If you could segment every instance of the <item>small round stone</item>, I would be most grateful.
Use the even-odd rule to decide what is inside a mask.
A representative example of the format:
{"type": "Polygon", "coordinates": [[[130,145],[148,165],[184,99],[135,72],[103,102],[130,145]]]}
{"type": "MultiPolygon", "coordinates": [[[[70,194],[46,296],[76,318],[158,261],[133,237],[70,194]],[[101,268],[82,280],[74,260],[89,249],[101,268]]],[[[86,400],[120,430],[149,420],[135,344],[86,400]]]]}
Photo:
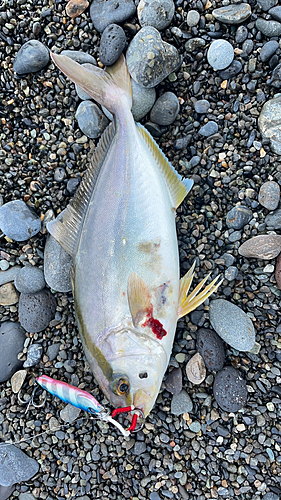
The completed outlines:
{"type": "Polygon", "coordinates": [[[206,114],[210,108],[210,104],[208,100],[203,99],[195,102],[194,106],[195,110],[198,114],[206,114]]]}
{"type": "Polygon", "coordinates": [[[274,259],[281,251],[281,235],[271,234],[266,235],[262,235],[253,237],[246,241],[240,246],[238,250],[240,255],[250,258],[254,258],[268,260],[274,259]]]}
{"type": "Polygon", "coordinates": [[[200,19],[200,15],[198,11],[194,10],[190,10],[187,15],[186,20],[187,25],[190,27],[194,27],[198,24],[200,19]]]}
{"type": "Polygon", "coordinates": [[[178,394],[174,394],[172,399],[171,406],[171,413],[178,416],[185,413],[189,413],[193,410],[193,405],[192,401],[190,397],[185,390],[181,390],[178,394]]]}
{"type": "Polygon", "coordinates": [[[23,45],[18,52],[13,64],[13,68],[16,73],[21,74],[25,74],[37,72],[39,71],[47,65],[49,61],[49,51],[47,47],[37,40],[30,40],[23,45]]]}
{"type": "Polygon", "coordinates": [[[228,80],[235,77],[235,76],[241,72],[242,66],[241,62],[236,60],[233,60],[231,64],[226,69],[219,72],[219,77],[223,80],[228,80]]]}
{"type": "Polygon", "coordinates": [[[118,0],[118,2],[115,0],[95,0],[91,2],[90,11],[90,16],[94,26],[97,31],[103,32],[106,27],[111,24],[116,23],[116,24],[124,22],[135,14],[136,7],[133,0],[118,0]]]}
{"type": "Polygon", "coordinates": [[[175,120],[179,112],[180,108],[179,102],[175,94],[171,92],[166,92],[160,96],[155,103],[150,113],[150,117],[151,121],[160,125],[165,126],[172,124],[175,120]]]}
{"type": "Polygon", "coordinates": [[[66,188],[68,192],[72,195],[75,193],[79,185],[80,181],[77,177],[73,177],[68,180],[66,188]]]}
{"type": "Polygon", "coordinates": [[[203,126],[199,129],[199,134],[205,137],[208,137],[218,132],[218,124],[214,121],[211,120],[208,122],[203,126]]]}
{"type": "Polygon", "coordinates": [[[222,369],[225,361],[225,351],[223,342],[219,336],[214,331],[209,329],[202,328],[198,330],[197,335],[196,347],[198,352],[200,353],[203,359],[207,369],[211,371],[218,371],[222,369]]]}
{"type": "Polygon", "coordinates": [[[244,27],[243,25],[238,27],[235,36],[235,40],[237,44],[243,43],[247,38],[248,34],[248,30],[245,25],[244,27]]]}
{"type": "Polygon", "coordinates": [[[81,102],[77,109],[75,116],[78,122],[78,126],[85,135],[90,138],[96,138],[100,136],[108,124],[109,122],[108,120],[95,103],[86,100],[86,101],[81,102]]]}
{"type": "Polygon", "coordinates": [[[54,180],[57,182],[61,182],[65,179],[66,175],[66,173],[65,169],[61,167],[57,167],[55,170],[54,175],[54,180]]]}
{"type": "Polygon", "coordinates": [[[141,26],[152,26],[158,30],[162,30],[168,26],[171,22],[174,14],[175,9],[175,5],[173,0],[140,0],[137,8],[138,18],[141,26]]]}
{"type": "Polygon", "coordinates": [[[225,271],[225,279],[228,279],[226,280],[231,281],[235,279],[238,275],[238,271],[237,267],[233,266],[229,266],[225,271]]]}
{"type": "Polygon", "coordinates": [[[165,380],[165,386],[168,391],[173,394],[178,394],[182,389],[182,373],[181,368],[175,368],[170,372],[169,372],[165,380]]]}
{"type": "Polygon", "coordinates": [[[224,411],[231,412],[236,412],[242,408],[246,404],[247,398],[247,389],[245,381],[237,370],[230,366],[225,366],[221,371],[217,373],[215,378],[213,388],[214,396],[216,400],[219,405],[224,411]]]}
{"type": "Polygon", "coordinates": [[[43,351],[43,347],[39,344],[33,344],[28,347],[27,354],[27,358],[23,365],[25,369],[34,366],[40,361],[43,351]]]}
{"type": "Polygon", "coordinates": [[[232,46],[228,41],[221,39],[212,42],[208,50],[207,56],[207,60],[214,70],[221,70],[227,68],[232,62],[234,58],[234,50],[232,46]]]}
{"type": "Polygon", "coordinates": [[[260,204],[269,210],[274,210],[278,207],[280,199],[280,188],[278,183],[274,181],[266,181],[261,187],[259,193],[258,200],[260,204]]]}
{"type": "Polygon", "coordinates": [[[24,344],[26,337],[25,332],[18,322],[14,322],[6,321],[1,324],[0,329],[0,381],[1,383],[7,380],[18,370],[22,367],[22,362],[18,359],[18,355],[23,349],[24,344]]]}
{"type": "Polygon", "coordinates": [[[66,12],[67,15],[72,18],[75,18],[79,16],[86,10],[89,5],[89,4],[88,0],[69,0],[65,8],[66,12]]]}
{"type": "Polygon", "coordinates": [[[251,220],[252,216],[252,211],[248,208],[244,206],[240,205],[238,205],[234,207],[227,213],[226,220],[227,227],[237,230],[241,229],[251,220]]]}
{"type": "Polygon", "coordinates": [[[204,360],[200,353],[196,353],[188,362],[186,366],[186,372],[188,380],[194,384],[198,385],[203,382],[206,376],[206,369],[205,367],[204,360]]]}
{"type": "Polygon", "coordinates": [[[56,301],[52,294],[46,288],[35,294],[21,294],[19,301],[19,320],[22,326],[29,332],[35,333],[44,330],[55,316],[56,305],[56,301]]]}
{"type": "Polygon", "coordinates": [[[121,26],[115,24],[111,24],[106,27],[102,34],[100,42],[100,48],[99,53],[100,61],[106,66],[110,66],[114,64],[117,60],[123,51],[125,47],[126,43],[126,36],[124,31],[121,26]]]}
{"type": "Polygon", "coordinates": [[[41,221],[33,211],[21,200],[14,200],[16,201],[11,201],[5,204],[0,207],[0,227],[4,234],[11,239],[19,242],[27,240],[37,234],[41,228],[41,221]]]}
{"type": "Polygon", "coordinates": [[[201,48],[205,47],[206,43],[204,39],[200,38],[192,38],[185,43],[185,50],[190,53],[192,53],[199,50],[201,48]]]}
{"type": "Polygon", "coordinates": [[[1,260],[0,263],[0,267],[1,271],[5,271],[9,269],[9,265],[8,261],[4,260],[1,260]]]}
{"type": "Polygon", "coordinates": [[[39,291],[43,289],[46,284],[43,271],[37,267],[29,265],[27,265],[19,270],[15,278],[15,285],[18,291],[24,293],[34,293],[39,291]]]}

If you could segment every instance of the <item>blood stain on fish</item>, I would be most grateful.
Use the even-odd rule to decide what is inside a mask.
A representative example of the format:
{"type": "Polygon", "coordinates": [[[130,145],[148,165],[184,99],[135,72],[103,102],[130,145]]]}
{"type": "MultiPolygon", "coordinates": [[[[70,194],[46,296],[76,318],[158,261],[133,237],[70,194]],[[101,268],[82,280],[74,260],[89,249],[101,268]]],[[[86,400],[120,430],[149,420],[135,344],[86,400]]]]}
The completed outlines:
{"type": "Polygon", "coordinates": [[[151,316],[144,322],[142,326],[145,327],[147,326],[151,328],[152,332],[156,335],[157,339],[161,340],[167,333],[167,332],[163,327],[163,326],[160,321],[156,319],[151,316]]]}

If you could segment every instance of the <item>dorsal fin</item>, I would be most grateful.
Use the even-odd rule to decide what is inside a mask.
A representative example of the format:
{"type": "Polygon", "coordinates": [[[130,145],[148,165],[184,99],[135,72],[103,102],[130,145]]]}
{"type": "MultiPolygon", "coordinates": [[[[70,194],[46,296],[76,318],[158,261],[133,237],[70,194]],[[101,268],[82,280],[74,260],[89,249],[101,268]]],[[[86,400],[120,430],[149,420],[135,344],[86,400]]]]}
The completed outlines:
{"type": "Polygon", "coordinates": [[[52,221],[47,224],[47,228],[51,235],[55,238],[65,251],[74,257],[76,250],[84,218],[97,178],[115,134],[115,128],[114,123],[111,123],[104,132],[95,150],[91,161],[80,185],[73,199],[65,210],[58,216],[56,220],[52,221]]]}
{"type": "Polygon", "coordinates": [[[177,208],[181,203],[191,189],[193,185],[193,180],[189,179],[183,179],[180,175],[170,163],[147,130],[141,125],[137,124],[139,132],[140,132],[156,161],[164,176],[171,198],[173,207],[177,208]]]}

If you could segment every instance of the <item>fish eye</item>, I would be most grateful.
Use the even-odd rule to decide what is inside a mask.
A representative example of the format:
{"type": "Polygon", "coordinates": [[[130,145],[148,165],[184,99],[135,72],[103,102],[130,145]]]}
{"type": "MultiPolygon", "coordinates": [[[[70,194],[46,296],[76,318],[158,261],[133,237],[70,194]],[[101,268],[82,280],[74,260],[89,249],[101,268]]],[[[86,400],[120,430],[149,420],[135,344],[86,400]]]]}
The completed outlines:
{"type": "Polygon", "coordinates": [[[117,395],[120,396],[129,394],[130,386],[128,379],[124,377],[120,377],[122,378],[115,379],[113,382],[111,387],[113,392],[117,395]]]}
{"type": "Polygon", "coordinates": [[[141,379],[148,378],[148,376],[147,372],[142,372],[140,373],[139,374],[139,378],[141,379]]]}

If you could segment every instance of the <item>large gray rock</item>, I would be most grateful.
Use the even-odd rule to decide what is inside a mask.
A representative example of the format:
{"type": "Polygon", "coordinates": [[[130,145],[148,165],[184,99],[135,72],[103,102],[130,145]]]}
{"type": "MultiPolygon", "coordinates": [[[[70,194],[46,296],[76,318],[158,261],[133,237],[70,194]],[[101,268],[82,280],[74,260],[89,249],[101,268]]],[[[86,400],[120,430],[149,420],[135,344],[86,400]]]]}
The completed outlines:
{"type": "Polygon", "coordinates": [[[11,201],[5,204],[0,207],[0,228],[7,237],[18,242],[28,240],[39,232],[41,228],[41,219],[21,200],[14,200],[16,201],[11,201]]]}
{"type": "Polygon", "coordinates": [[[20,49],[14,61],[13,66],[14,71],[19,74],[24,74],[37,72],[47,65],[49,61],[49,51],[47,47],[41,42],[37,40],[28,40],[20,49]]]}
{"type": "Polygon", "coordinates": [[[31,458],[30,458],[17,447],[13,445],[6,445],[1,443],[0,446],[0,485],[7,487],[11,486],[14,484],[19,483],[23,481],[27,481],[31,478],[37,473],[39,469],[39,465],[37,461],[31,458]]]}
{"type": "Polygon", "coordinates": [[[68,292],[72,290],[71,281],[71,274],[72,258],[51,235],[48,235],[46,242],[44,253],[44,271],[45,279],[50,288],[56,291],[63,292],[68,292]]]}
{"type": "Polygon", "coordinates": [[[54,318],[56,309],[56,300],[49,290],[44,289],[34,294],[21,294],[19,301],[19,320],[22,326],[29,332],[35,333],[44,330],[49,325],[50,321],[54,318]]]}
{"type": "Polygon", "coordinates": [[[171,92],[166,92],[160,96],[155,103],[150,113],[150,117],[151,121],[160,125],[165,126],[172,124],[175,120],[179,112],[180,108],[179,100],[175,94],[171,92]]]}
{"type": "Polygon", "coordinates": [[[25,332],[18,322],[14,322],[6,321],[1,324],[0,331],[0,382],[3,382],[11,378],[14,373],[22,367],[22,361],[18,360],[18,354],[23,351],[24,344],[26,337],[25,332]]]}

